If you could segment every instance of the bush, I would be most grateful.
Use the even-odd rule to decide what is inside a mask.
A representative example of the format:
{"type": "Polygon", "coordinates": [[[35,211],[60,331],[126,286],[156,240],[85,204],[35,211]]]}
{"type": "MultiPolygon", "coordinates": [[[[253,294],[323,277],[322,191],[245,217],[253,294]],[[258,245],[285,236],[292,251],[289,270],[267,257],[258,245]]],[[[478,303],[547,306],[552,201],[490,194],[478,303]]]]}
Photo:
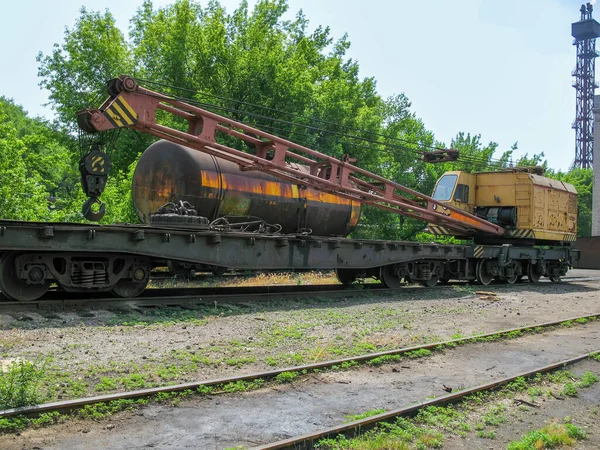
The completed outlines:
{"type": "Polygon", "coordinates": [[[46,397],[42,392],[40,388],[41,383],[45,376],[46,360],[40,363],[20,360],[17,360],[8,366],[7,371],[0,374],[0,410],[20,407],[34,405],[41,403],[46,397]]]}

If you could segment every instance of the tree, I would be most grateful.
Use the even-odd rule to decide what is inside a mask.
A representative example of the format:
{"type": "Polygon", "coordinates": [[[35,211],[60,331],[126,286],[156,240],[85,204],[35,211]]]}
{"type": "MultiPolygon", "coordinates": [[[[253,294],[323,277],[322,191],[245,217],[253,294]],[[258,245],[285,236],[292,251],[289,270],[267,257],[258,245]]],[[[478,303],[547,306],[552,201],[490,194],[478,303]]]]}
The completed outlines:
{"type": "Polygon", "coordinates": [[[557,179],[572,184],[578,192],[578,231],[577,235],[580,237],[587,237],[591,236],[592,211],[592,198],[593,176],[593,169],[588,169],[575,168],[566,173],[559,172],[552,177],[557,179]]]}
{"type": "Polygon", "coordinates": [[[5,219],[30,220],[44,220],[49,217],[48,204],[48,194],[45,189],[39,174],[28,171],[24,158],[28,150],[26,144],[19,138],[18,133],[14,126],[9,121],[4,100],[0,104],[0,216],[5,219]]]}

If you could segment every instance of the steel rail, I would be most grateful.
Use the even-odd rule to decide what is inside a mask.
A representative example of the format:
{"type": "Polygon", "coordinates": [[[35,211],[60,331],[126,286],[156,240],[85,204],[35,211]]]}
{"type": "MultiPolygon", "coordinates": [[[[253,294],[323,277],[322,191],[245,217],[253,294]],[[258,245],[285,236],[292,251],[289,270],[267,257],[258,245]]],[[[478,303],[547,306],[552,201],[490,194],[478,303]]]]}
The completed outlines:
{"type": "MultiPolygon", "coordinates": [[[[336,297],[341,296],[354,297],[368,295],[387,295],[405,291],[387,288],[380,284],[372,283],[355,284],[349,289],[340,284],[330,285],[308,285],[299,287],[287,285],[220,288],[216,287],[208,288],[148,288],[141,296],[133,298],[103,297],[88,297],[68,296],[62,291],[62,298],[56,298],[52,295],[45,298],[27,302],[9,301],[3,301],[0,294],[0,313],[70,310],[80,308],[108,308],[125,307],[129,308],[158,307],[162,306],[190,308],[196,306],[212,306],[216,304],[238,304],[248,301],[263,300],[275,297],[280,298],[295,298],[319,296],[324,297],[336,297]],[[182,295],[167,295],[172,291],[179,293],[186,292],[182,295]]],[[[415,286],[419,290],[443,289],[448,286],[465,285],[467,281],[457,281],[431,287],[415,286]]],[[[510,285],[506,284],[494,284],[487,286],[478,286],[482,289],[496,288],[501,289],[516,288],[530,285],[527,283],[510,285]]],[[[563,277],[564,282],[599,281],[600,277],[563,277]]],[[[535,285],[546,284],[553,284],[548,280],[542,280],[535,285]]],[[[414,289],[411,285],[403,284],[404,289],[414,289]]],[[[54,291],[50,294],[58,295],[59,291],[54,291]]]]}
{"type": "Polygon", "coordinates": [[[135,307],[179,306],[188,307],[199,305],[232,304],[253,300],[277,299],[322,296],[334,297],[341,296],[351,297],[360,295],[389,293],[391,290],[375,284],[356,285],[356,288],[349,289],[340,284],[335,285],[312,285],[299,287],[290,285],[229,288],[205,288],[147,289],[142,296],[133,298],[99,297],[46,298],[28,302],[8,301],[0,301],[0,312],[22,312],[42,310],[63,310],[77,308],[106,308],[123,306],[135,307]],[[184,295],[167,295],[170,291],[183,292],[191,292],[184,295]]]}
{"type": "Polygon", "coordinates": [[[368,354],[327,361],[299,366],[295,366],[250,374],[185,383],[96,396],[48,403],[4,410],[0,411],[0,418],[15,416],[19,415],[32,416],[54,411],[67,412],[89,405],[110,402],[116,400],[128,399],[153,396],[157,394],[182,391],[196,389],[202,386],[209,386],[222,385],[234,382],[272,379],[284,372],[314,371],[318,369],[324,369],[352,362],[363,363],[383,356],[394,355],[399,355],[421,349],[431,349],[440,346],[459,344],[494,336],[502,336],[517,332],[529,331],[538,328],[547,328],[556,326],[566,322],[575,322],[579,319],[600,319],[600,313],[588,315],[567,318],[554,321],[524,326],[468,337],[448,340],[368,354]]]}
{"type": "Polygon", "coordinates": [[[581,361],[589,358],[590,352],[573,358],[567,359],[485,384],[446,395],[406,407],[401,408],[359,420],[325,429],[293,438],[287,439],[264,445],[253,447],[252,450],[283,450],[312,449],[314,443],[322,439],[334,437],[341,434],[354,435],[361,431],[370,429],[380,423],[389,421],[398,417],[414,415],[420,410],[429,406],[437,406],[457,402],[465,397],[479,392],[492,390],[507,384],[520,377],[527,378],[540,373],[549,372],[581,361]]]}

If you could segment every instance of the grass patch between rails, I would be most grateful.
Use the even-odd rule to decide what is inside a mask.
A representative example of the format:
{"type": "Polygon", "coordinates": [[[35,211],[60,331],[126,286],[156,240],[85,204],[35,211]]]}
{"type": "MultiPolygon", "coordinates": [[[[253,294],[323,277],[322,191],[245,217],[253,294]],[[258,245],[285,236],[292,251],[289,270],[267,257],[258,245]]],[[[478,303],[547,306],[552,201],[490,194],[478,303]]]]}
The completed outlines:
{"type": "MultiPolygon", "coordinates": [[[[398,450],[443,448],[444,440],[449,436],[458,436],[464,438],[493,440],[497,438],[498,429],[509,421],[509,417],[528,407],[516,406],[515,395],[521,392],[541,393],[544,388],[549,392],[563,392],[566,385],[575,383],[582,388],[587,388],[598,381],[596,375],[586,371],[576,382],[572,373],[564,369],[544,374],[538,374],[527,379],[521,377],[497,390],[476,393],[453,405],[443,406],[429,406],[419,410],[416,415],[408,417],[399,417],[389,422],[382,422],[373,428],[354,437],[348,437],[343,435],[319,441],[315,447],[321,450],[398,450]]],[[[509,444],[508,450],[534,450],[549,449],[571,444],[586,438],[582,429],[571,423],[563,423],[553,420],[541,429],[529,432],[518,441],[509,444]]],[[[345,417],[356,420],[385,412],[385,410],[372,410],[364,413],[345,417]]],[[[485,443],[478,444],[473,442],[473,448],[486,447],[485,443]]],[[[571,422],[566,417],[564,422],[571,422]]]]}

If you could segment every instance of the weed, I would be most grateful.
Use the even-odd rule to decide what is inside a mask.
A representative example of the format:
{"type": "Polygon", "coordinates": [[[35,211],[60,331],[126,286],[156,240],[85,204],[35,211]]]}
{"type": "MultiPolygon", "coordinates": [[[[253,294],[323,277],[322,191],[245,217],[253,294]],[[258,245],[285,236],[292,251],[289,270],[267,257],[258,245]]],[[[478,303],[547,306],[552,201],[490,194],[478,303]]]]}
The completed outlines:
{"type": "Polygon", "coordinates": [[[264,383],[264,379],[255,379],[257,380],[250,381],[238,380],[240,381],[232,382],[228,383],[222,386],[222,390],[227,393],[244,392],[260,388],[264,383]]]}
{"type": "Polygon", "coordinates": [[[242,357],[226,359],[225,363],[230,366],[234,366],[238,368],[244,366],[242,365],[250,364],[256,362],[256,358],[252,356],[247,356],[249,357],[242,357]]]}
{"type": "Polygon", "coordinates": [[[563,389],[562,393],[566,396],[572,397],[576,397],[578,396],[578,392],[576,387],[574,383],[566,383],[563,388],[563,389]]]}
{"type": "Polygon", "coordinates": [[[524,435],[519,441],[513,442],[508,445],[507,450],[524,450],[547,449],[559,447],[565,445],[573,445],[576,441],[585,439],[585,432],[578,427],[572,424],[561,424],[555,421],[553,421],[540,430],[533,430],[524,435]]]}
{"type": "Polygon", "coordinates": [[[200,394],[203,395],[209,395],[213,393],[214,389],[214,387],[213,386],[201,385],[195,390],[200,394]]]}
{"type": "Polygon", "coordinates": [[[0,410],[32,405],[40,403],[48,396],[41,391],[40,386],[46,374],[46,361],[38,362],[34,362],[18,360],[9,365],[6,372],[0,372],[0,410]]]}
{"type": "Polygon", "coordinates": [[[573,374],[567,370],[560,370],[555,372],[549,373],[548,372],[547,377],[550,382],[559,384],[560,383],[564,383],[569,381],[574,378],[573,374]]]}
{"type": "Polygon", "coordinates": [[[383,408],[378,408],[380,409],[373,409],[360,414],[352,415],[346,415],[345,417],[345,421],[346,423],[355,421],[381,414],[387,411],[383,408]]]}
{"type": "Polygon", "coordinates": [[[295,372],[283,372],[279,374],[275,377],[275,381],[279,382],[280,383],[290,383],[296,379],[300,374],[299,373],[294,371],[295,372]]]}
{"type": "Polygon", "coordinates": [[[414,351],[406,352],[405,355],[409,358],[414,359],[424,357],[426,357],[431,355],[431,351],[427,349],[419,349],[414,351]]]}
{"type": "Polygon", "coordinates": [[[489,432],[483,431],[478,431],[477,433],[477,437],[485,439],[495,439],[496,435],[496,432],[494,431],[487,431],[489,432]]]}
{"type": "Polygon", "coordinates": [[[507,386],[509,390],[516,392],[520,392],[524,391],[527,387],[527,382],[525,378],[523,377],[517,377],[514,381],[510,382],[507,386]]]}
{"type": "Polygon", "coordinates": [[[506,410],[506,406],[500,404],[492,407],[486,412],[483,418],[483,424],[493,426],[498,426],[503,423],[507,421],[506,415],[504,413],[506,410]]]}
{"type": "Polygon", "coordinates": [[[140,389],[147,388],[148,384],[144,376],[140,374],[132,374],[125,377],[120,378],[121,383],[125,386],[125,388],[129,390],[136,389],[140,389]]]}
{"type": "Polygon", "coordinates": [[[598,379],[593,372],[586,372],[581,375],[580,383],[579,381],[578,386],[583,388],[588,387],[597,382],[598,382],[598,379]]]}
{"type": "Polygon", "coordinates": [[[600,352],[592,352],[594,353],[590,353],[589,356],[590,358],[596,361],[600,361],[600,352]]]}
{"type": "Polygon", "coordinates": [[[96,391],[101,392],[115,390],[117,389],[117,383],[114,379],[106,377],[102,377],[99,383],[96,384],[94,388],[96,391]]]}
{"type": "Polygon", "coordinates": [[[403,357],[399,354],[396,354],[392,355],[384,355],[367,361],[367,364],[373,366],[379,366],[387,363],[400,361],[403,357]]]}
{"type": "Polygon", "coordinates": [[[536,386],[529,388],[527,392],[528,392],[529,396],[533,399],[533,398],[541,396],[543,392],[541,388],[536,386]]]}

